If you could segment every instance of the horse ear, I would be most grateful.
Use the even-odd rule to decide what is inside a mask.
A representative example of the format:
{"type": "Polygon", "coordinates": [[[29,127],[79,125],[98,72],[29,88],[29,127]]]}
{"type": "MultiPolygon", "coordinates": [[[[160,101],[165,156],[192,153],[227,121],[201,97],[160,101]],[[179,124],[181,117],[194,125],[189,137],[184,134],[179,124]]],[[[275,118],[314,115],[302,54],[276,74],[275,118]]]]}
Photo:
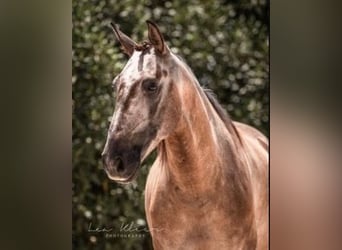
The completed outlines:
{"type": "Polygon", "coordinates": [[[163,37],[157,25],[153,22],[148,20],[146,22],[148,26],[148,36],[149,40],[159,54],[164,55],[169,52],[167,45],[166,45],[163,37]]]}
{"type": "Polygon", "coordinates": [[[120,30],[116,24],[110,23],[111,27],[112,28],[114,32],[116,37],[120,43],[124,52],[130,56],[133,54],[134,50],[137,45],[134,41],[122,32],[120,30]]]}

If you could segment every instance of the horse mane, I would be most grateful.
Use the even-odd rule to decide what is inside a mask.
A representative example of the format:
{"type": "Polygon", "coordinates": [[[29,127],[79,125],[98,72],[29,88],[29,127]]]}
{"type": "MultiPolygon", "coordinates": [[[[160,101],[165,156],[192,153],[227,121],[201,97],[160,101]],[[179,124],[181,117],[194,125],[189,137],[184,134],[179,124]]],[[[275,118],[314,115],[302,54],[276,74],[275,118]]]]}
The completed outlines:
{"type": "Polygon", "coordinates": [[[240,136],[228,113],[226,111],[219,103],[214,92],[210,89],[206,88],[202,88],[207,98],[214,109],[224,123],[228,131],[237,135],[239,142],[242,143],[240,136]]]}
{"type": "Polygon", "coordinates": [[[237,130],[234,124],[229,115],[226,111],[219,103],[216,97],[216,96],[212,90],[201,86],[192,70],[187,64],[183,58],[180,55],[174,54],[180,61],[193,78],[201,88],[205,94],[205,95],[212,106],[218,115],[224,123],[226,128],[231,134],[235,134],[241,144],[242,144],[242,141],[238,131],[237,130]]]}

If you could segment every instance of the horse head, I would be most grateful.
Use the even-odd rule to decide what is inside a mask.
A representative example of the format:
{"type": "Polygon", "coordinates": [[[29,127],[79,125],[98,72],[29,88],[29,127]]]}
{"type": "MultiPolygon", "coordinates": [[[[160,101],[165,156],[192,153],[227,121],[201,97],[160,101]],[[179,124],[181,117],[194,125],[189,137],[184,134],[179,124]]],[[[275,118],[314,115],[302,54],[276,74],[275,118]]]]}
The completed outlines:
{"type": "Polygon", "coordinates": [[[111,24],[116,37],[120,43],[124,52],[130,56],[129,60],[120,74],[113,79],[113,87],[115,94],[115,108],[111,123],[108,131],[107,140],[102,155],[105,170],[109,178],[118,182],[127,183],[133,180],[136,176],[140,165],[147,155],[152,152],[161,141],[169,135],[171,131],[175,128],[180,116],[180,103],[175,82],[172,77],[173,61],[172,53],[166,44],[162,35],[157,25],[147,20],[148,30],[148,41],[141,44],[138,44],[122,32],[115,24],[111,24]]]}

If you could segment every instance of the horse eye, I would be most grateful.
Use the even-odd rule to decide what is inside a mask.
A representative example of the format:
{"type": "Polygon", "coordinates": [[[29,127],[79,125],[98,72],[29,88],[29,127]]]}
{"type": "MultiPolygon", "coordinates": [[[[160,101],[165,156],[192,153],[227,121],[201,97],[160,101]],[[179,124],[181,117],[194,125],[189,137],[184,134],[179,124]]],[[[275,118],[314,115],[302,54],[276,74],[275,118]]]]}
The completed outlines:
{"type": "Polygon", "coordinates": [[[153,93],[157,91],[158,87],[157,83],[153,80],[147,80],[143,82],[143,87],[145,90],[146,91],[150,93],[153,93]]]}

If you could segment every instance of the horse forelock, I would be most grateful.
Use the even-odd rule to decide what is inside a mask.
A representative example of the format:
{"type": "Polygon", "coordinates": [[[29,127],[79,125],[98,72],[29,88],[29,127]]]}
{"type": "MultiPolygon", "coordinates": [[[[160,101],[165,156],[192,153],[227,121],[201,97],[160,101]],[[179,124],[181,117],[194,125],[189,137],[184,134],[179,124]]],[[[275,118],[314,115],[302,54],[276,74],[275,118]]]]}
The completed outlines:
{"type": "Polygon", "coordinates": [[[144,41],[140,44],[136,44],[134,48],[136,51],[145,51],[151,48],[152,44],[151,43],[147,41],[144,41]]]}

